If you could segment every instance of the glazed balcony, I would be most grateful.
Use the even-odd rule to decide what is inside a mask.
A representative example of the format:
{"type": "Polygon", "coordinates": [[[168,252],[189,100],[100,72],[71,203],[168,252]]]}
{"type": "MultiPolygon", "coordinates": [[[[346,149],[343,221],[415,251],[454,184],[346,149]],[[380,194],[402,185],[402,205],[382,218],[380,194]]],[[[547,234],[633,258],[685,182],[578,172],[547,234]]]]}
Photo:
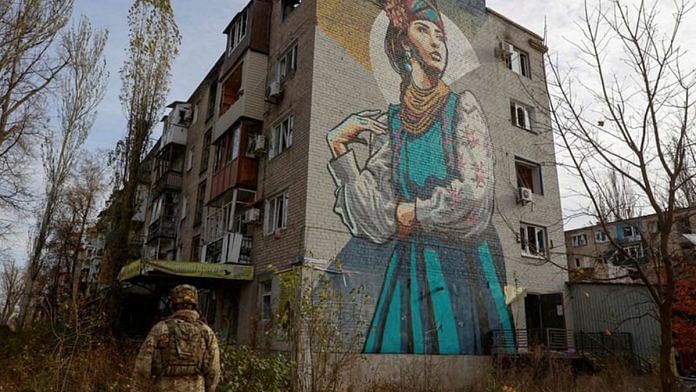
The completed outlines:
{"type": "Polygon", "coordinates": [[[242,118],[254,119],[260,121],[264,118],[267,58],[265,54],[252,51],[248,52],[240,59],[235,68],[222,77],[219,86],[220,93],[217,101],[218,115],[213,131],[213,143],[221,137],[242,118]]]}
{"type": "Polygon", "coordinates": [[[168,215],[160,217],[156,220],[149,226],[147,239],[147,243],[149,244],[159,239],[176,239],[176,217],[172,215],[168,215]]]}

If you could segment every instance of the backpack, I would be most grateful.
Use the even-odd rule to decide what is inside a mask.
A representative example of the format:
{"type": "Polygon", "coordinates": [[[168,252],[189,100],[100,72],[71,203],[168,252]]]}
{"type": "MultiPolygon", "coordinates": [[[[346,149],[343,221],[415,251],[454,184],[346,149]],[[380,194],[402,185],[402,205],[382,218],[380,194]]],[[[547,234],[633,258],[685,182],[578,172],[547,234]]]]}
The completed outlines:
{"type": "Polygon", "coordinates": [[[207,348],[207,343],[205,331],[203,324],[199,322],[190,322],[180,319],[175,318],[164,321],[168,332],[161,337],[159,346],[161,357],[161,369],[160,376],[177,377],[198,375],[202,374],[203,359],[207,348]]]}

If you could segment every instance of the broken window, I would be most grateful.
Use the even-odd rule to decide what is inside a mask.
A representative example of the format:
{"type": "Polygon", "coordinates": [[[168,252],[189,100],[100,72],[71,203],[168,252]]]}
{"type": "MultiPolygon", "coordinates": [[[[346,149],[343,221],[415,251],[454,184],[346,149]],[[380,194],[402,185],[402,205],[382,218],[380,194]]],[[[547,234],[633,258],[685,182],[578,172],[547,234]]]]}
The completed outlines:
{"type": "Polygon", "coordinates": [[[526,106],[516,102],[511,102],[510,108],[511,112],[511,116],[512,124],[518,127],[528,130],[532,130],[532,122],[533,110],[526,106]]]}
{"type": "Polygon", "coordinates": [[[520,75],[530,78],[531,74],[529,64],[529,58],[528,54],[522,51],[513,45],[508,43],[504,43],[507,52],[506,55],[506,62],[507,68],[520,75]]]}
{"type": "Polygon", "coordinates": [[[541,167],[539,164],[528,161],[521,158],[516,158],[515,165],[518,187],[531,189],[534,194],[543,195],[543,191],[541,171],[541,167]]]}
{"type": "Polygon", "coordinates": [[[276,66],[276,81],[282,82],[292,74],[297,68],[297,44],[295,43],[280,56],[277,61],[276,66]]]}
{"type": "Polygon", "coordinates": [[[526,256],[545,256],[547,247],[546,242],[547,237],[545,228],[523,223],[520,226],[520,241],[522,254],[526,256]]]}
{"type": "Polygon", "coordinates": [[[283,229],[287,227],[288,192],[287,191],[266,201],[264,213],[264,232],[268,235],[272,234],[279,229],[283,229]]]}
{"type": "Polygon", "coordinates": [[[271,129],[271,146],[269,154],[269,160],[280,154],[292,146],[293,141],[294,123],[294,115],[290,115],[271,129]]]}
{"type": "Polygon", "coordinates": [[[236,103],[243,94],[242,85],[242,71],[243,63],[240,63],[232,73],[225,81],[222,88],[222,94],[220,102],[220,116],[222,116],[230,107],[236,103]]]}

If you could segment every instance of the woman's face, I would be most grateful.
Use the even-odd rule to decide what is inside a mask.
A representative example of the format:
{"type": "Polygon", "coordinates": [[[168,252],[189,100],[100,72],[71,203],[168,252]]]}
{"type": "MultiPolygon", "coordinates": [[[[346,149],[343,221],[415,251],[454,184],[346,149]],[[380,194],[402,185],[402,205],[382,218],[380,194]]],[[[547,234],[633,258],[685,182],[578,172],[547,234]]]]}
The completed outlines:
{"type": "Polygon", "coordinates": [[[426,20],[416,20],[409,23],[408,34],[408,43],[412,51],[414,56],[420,63],[426,71],[439,75],[444,72],[447,62],[447,49],[444,31],[434,23],[426,20]]]}

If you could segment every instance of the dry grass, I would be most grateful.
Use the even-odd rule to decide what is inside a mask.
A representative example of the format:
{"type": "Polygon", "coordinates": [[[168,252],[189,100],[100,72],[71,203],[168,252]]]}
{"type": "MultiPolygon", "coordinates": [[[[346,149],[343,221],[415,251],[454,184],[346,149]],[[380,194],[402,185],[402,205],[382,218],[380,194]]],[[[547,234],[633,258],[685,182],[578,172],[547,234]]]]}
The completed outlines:
{"type": "Polygon", "coordinates": [[[131,345],[120,343],[108,343],[92,341],[69,339],[48,330],[39,328],[14,336],[6,337],[0,341],[0,375],[0,392],[7,392],[40,392],[65,392],[127,391],[131,390],[131,374],[136,348],[131,345]]]}

